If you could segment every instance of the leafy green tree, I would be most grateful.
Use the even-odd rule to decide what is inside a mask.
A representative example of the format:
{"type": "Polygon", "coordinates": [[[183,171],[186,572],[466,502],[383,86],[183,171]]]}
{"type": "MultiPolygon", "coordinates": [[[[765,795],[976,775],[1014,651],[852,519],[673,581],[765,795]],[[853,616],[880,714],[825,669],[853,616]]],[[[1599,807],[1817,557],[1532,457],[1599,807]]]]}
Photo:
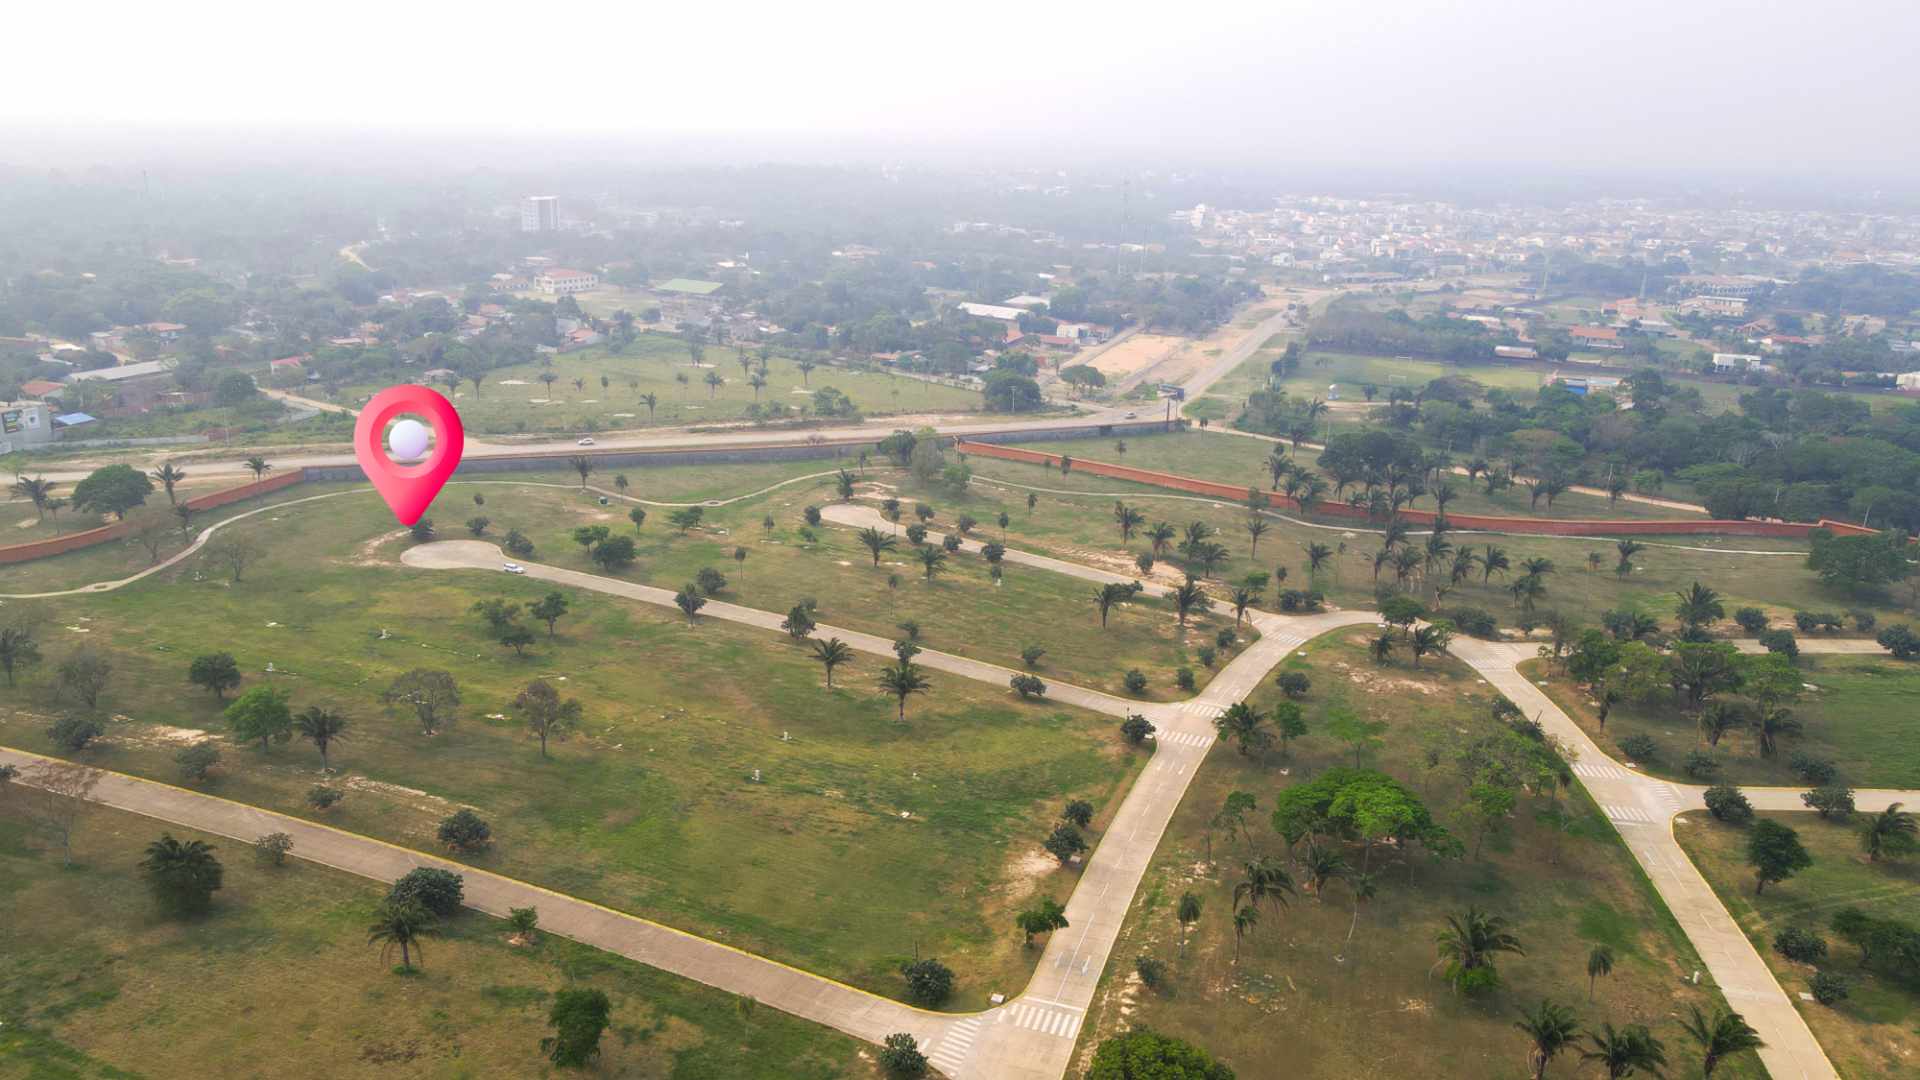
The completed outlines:
{"type": "Polygon", "coordinates": [[[218,747],[207,741],[201,741],[181,748],[173,757],[184,780],[196,783],[205,781],[209,775],[211,768],[219,762],[221,755],[218,747]]]}
{"type": "Polygon", "coordinates": [[[954,980],[953,971],[936,958],[924,958],[902,964],[901,971],[906,983],[909,1000],[924,1007],[933,1008],[943,1003],[951,996],[954,980]]]}
{"type": "Polygon", "coordinates": [[[260,739],[263,752],[268,750],[272,742],[287,742],[291,737],[294,725],[286,693],[271,686],[256,686],[238,697],[224,712],[224,717],[235,737],[242,740],[260,739]]]}
{"type": "Polygon", "coordinates": [[[674,601],[691,622],[697,613],[707,602],[698,584],[690,582],[684,585],[674,596],[674,601]]]}
{"type": "Polygon", "coordinates": [[[1087,1076],[1088,1080],[1234,1080],[1235,1074],[1231,1068],[1216,1061],[1203,1050],[1181,1040],[1142,1027],[1103,1040],[1096,1050],[1087,1076]]]}
{"type": "Polygon", "coordinates": [[[455,720],[461,696],[455,679],[447,672],[417,667],[396,678],[382,696],[388,705],[402,705],[413,709],[425,735],[434,735],[440,727],[455,720]]]}
{"type": "Polygon", "coordinates": [[[321,756],[323,772],[330,771],[329,748],[333,742],[342,737],[348,726],[347,718],[336,710],[324,705],[313,705],[303,710],[293,718],[294,727],[302,737],[312,742],[321,756]]]}
{"type": "Polygon", "coordinates": [[[96,708],[110,678],[113,668],[111,661],[102,653],[90,646],[83,645],[74,650],[56,668],[59,691],[63,696],[70,694],[79,699],[89,709],[96,708]]]}
{"type": "Polygon", "coordinates": [[[1797,832],[1790,827],[1769,819],[1761,819],[1754,822],[1748,838],[1747,857],[1756,874],[1756,895],[1760,894],[1767,883],[1783,881],[1812,865],[1812,858],[1800,841],[1797,832]]]}
{"type": "Polygon", "coordinates": [[[1909,543],[1906,535],[1898,530],[1871,535],[1834,536],[1828,529],[1815,529],[1809,534],[1810,550],[1806,564],[1828,586],[1854,593],[1869,593],[1914,574],[1915,566],[1908,556],[1909,543]]]}
{"type": "Polygon", "coordinates": [[[926,1075],[929,1065],[928,1059],[920,1050],[917,1040],[909,1033],[888,1034],[879,1053],[879,1063],[888,1076],[897,1080],[910,1080],[926,1075]]]}
{"type": "Polygon", "coordinates": [[[548,627],[550,640],[555,636],[557,621],[569,612],[570,602],[566,594],[554,590],[528,607],[529,615],[546,623],[548,627]]]}
{"type": "Polygon", "coordinates": [[[442,918],[450,918],[458,913],[464,901],[464,888],[462,876],[456,872],[436,867],[418,867],[404,875],[390,888],[388,899],[397,903],[416,903],[432,915],[442,918]]]}
{"type": "Polygon", "coordinates": [[[1746,1023],[1739,1013],[1717,1008],[1711,1020],[1695,1005],[1690,1007],[1691,1015],[1682,1021],[1683,1027],[1699,1046],[1702,1054],[1702,1076],[1704,1080],[1711,1077],[1721,1062],[1726,1058],[1739,1053],[1762,1048],[1765,1044],[1756,1030],[1746,1023]]]}
{"type": "Polygon", "coordinates": [[[126,464],[114,464],[95,470],[75,486],[70,501],[75,509],[84,512],[115,515],[117,519],[124,520],[128,511],[143,504],[154,491],[153,481],[145,474],[126,464]]]}
{"type": "Polygon", "coordinates": [[[1143,716],[1138,714],[1131,714],[1122,721],[1120,729],[1123,738],[1131,745],[1137,746],[1142,744],[1146,738],[1154,733],[1156,727],[1143,716]]]}
{"type": "Polygon", "coordinates": [[[704,507],[693,506],[680,508],[669,513],[667,521],[683,535],[701,524],[704,517],[704,507]]]}
{"type": "Polygon", "coordinates": [[[233,654],[221,652],[198,656],[191,661],[188,676],[190,682],[211,692],[219,699],[223,699],[226,691],[238,687],[243,679],[233,654]]]}
{"type": "Polygon", "coordinates": [[[203,913],[210,907],[213,893],[222,888],[223,870],[210,845],[198,840],[182,842],[164,832],[160,839],[150,844],[140,865],[150,889],[163,912],[172,917],[185,917],[203,913]]]}
{"type": "Polygon", "coordinates": [[[529,683],[514,699],[513,708],[527,728],[538,738],[542,757],[548,757],[548,744],[550,740],[565,740],[579,724],[582,714],[582,707],[578,699],[562,698],[552,684],[543,679],[536,679],[529,683]]]}
{"type": "Polygon", "coordinates": [[[1079,830],[1070,824],[1062,824],[1057,826],[1043,843],[1043,847],[1063,865],[1067,864],[1076,856],[1088,851],[1088,845],[1079,830]]]}
{"type": "Polygon", "coordinates": [[[1016,917],[1016,924],[1024,936],[1024,945],[1032,947],[1034,935],[1048,934],[1058,929],[1068,928],[1069,924],[1065,916],[1063,906],[1051,898],[1041,898],[1035,905],[1020,912],[1016,917]]]}
{"type": "Polygon", "coordinates": [[[1187,936],[1191,927],[1202,915],[1203,907],[1201,899],[1190,890],[1182,894],[1175,908],[1176,919],[1182,927],[1181,951],[1184,952],[1187,936]]]}
{"type": "Polygon", "coordinates": [[[1522,1010],[1514,1026],[1527,1036],[1531,1044],[1529,1051],[1529,1066],[1533,1080],[1542,1080],[1551,1061],[1563,1052],[1573,1047],[1578,1034],[1577,1019],[1572,1009],[1543,998],[1533,1010],[1522,1010]]]}
{"type": "Polygon", "coordinates": [[[440,822],[436,834],[441,843],[458,852],[471,853],[482,851],[492,845],[491,826],[470,808],[461,808],[440,822]]]}
{"type": "Polygon", "coordinates": [[[13,688],[18,673],[40,662],[42,658],[32,627],[21,622],[10,625],[0,626],[0,670],[4,670],[7,686],[13,688]]]}
{"type": "Polygon", "coordinates": [[[404,974],[413,971],[413,953],[418,952],[424,961],[423,938],[437,933],[437,922],[434,915],[418,902],[399,901],[389,898],[377,909],[374,922],[369,926],[369,944],[381,944],[381,962],[386,962],[396,947],[401,951],[402,962],[398,970],[404,974]]]}
{"type": "Polygon", "coordinates": [[[471,611],[481,616],[491,631],[497,635],[513,624],[521,609],[519,604],[509,602],[500,598],[491,598],[476,602],[470,607],[471,611]]]}

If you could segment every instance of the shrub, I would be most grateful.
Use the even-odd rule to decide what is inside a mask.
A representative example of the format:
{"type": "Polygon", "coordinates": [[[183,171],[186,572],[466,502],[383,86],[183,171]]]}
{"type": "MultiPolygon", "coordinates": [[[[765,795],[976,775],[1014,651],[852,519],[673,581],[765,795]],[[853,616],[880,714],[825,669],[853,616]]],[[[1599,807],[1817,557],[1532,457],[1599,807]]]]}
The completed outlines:
{"type": "Polygon", "coordinates": [[[1719,771],[1720,763],[1710,752],[1695,748],[1689,752],[1683,765],[1683,770],[1689,777],[1698,779],[1710,777],[1719,771]]]}
{"type": "Polygon", "coordinates": [[[1806,783],[1812,786],[1818,786],[1830,783],[1837,775],[1837,767],[1829,760],[1812,756],[1802,751],[1795,751],[1790,758],[1790,768],[1806,783]]]}
{"type": "Polygon", "coordinates": [[[1659,755],[1657,744],[1653,738],[1643,733],[1634,733],[1618,740],[1619,747],[1630,761],[1643,763],[1657,760],[1659,755]]]}
{"type": "Polygon", "coordinates": [[[507,920],[508,925],[522,941],[529,939],[538,926],[538,912],[536,907],[510,908],[507,920]]]}
{"type": "Polygon", "coordinates": [[[1791,659],[1798,658],[1799,652],[1794,632],[1783,629],[1767,629],[1758,634],[1758,643],[1769,652],[1784,655],[1791,659]]]}
{"type": "Polygon", "coordinates": [[[947,552],[952,553],[958,552],[961,547],[962,542],[960,536],[956,534],[950,533],[943,535],[942,546],[947,552]]]}
{"type": "Polygon", "coordinates": [[[1818,616],[1810,612],[1796,611],[1793,616],[1796,627],[1803,632],[1808,633],[1815,631],[1818,625],[1818,616]]]}
{"type": "Polygon", "coordinates": [[[1723,783],[1708,788],[1704,795],[1704,801],[1709,812],[1715,819],[1732,824],[1743,824],[1754,816],[1751,803],[1740,789],[1732,785],[1723,783]]]}
{"type": "Polygon", "coordinates": [[[1136,970],[1143,984],[1150,989],[1158,989],[1163,983],[1165,976],[1165,966],[1163,962],[1151,956],[1143,955],[1136,958],[1136,970]]]}
{"type": "Polygon", "coordinates": [[[888,1034],[878,1055],[879,1063],[889,1076],[898,1080],[909,1080],[926,1075],[929,1064],[928,1060],[918,1047],[917,1041],[911,1033],[888,1034]]]}
{"type": "Polygon", "coordinates": [[[1850,818],[1855,809],[1855,796],[1853,790],[1843,785],[1824,785],[1802,794],[1802,802],[1815,811],[1824,819],[1843,821],[1850,818]]]}
{"type": "Polygon", "coordinates": [[[388,898],[393,904],[416,903],[430,912],[444,919],[458,913],[463,901],[464,889],[462,876],[449,870],[430,867],[420,867],[408,872],[391,887],[388,898]]]}
{"type": "Polygon", "coordinates": [[[1142,552],[1135,558],[1135,564],[1140,573],[1144,575],[1150,573],[1155,563],[1154,556],[1149,552],[1142,552]]]}
{"type": "Polygon", "coordinates": [[[1457,607],[1443,612],[1444,617],[1451,621],[1459,632],[1481,639],[1495,639],[1499,637],[1498,623],[1493,615],[1481,609],[1470,607],[1457,607]]]}
{"type": "Polygon", "coordinates": [[[905,634],[907,640],[917,642],[921,636],[922,628],[916,621],[909,620],[897,623],[897,628],[905,634]]]}
{"type": "Polygon", "coordinates": [[[1042,697],[1046,694],[1046,685],[1041,679],[1034,675],[1023,673],[1013,675],[1010,681],[1011,688],[1023,699],[1028,699],[1042,697]]]}
{"type": "Polygon", "coordinates": [[[924,1007],[937,1007],[946,1001],[952,993],[954,979],[952,970],[935,958],[926,958],[902,964],[900,971],[905,979],[910,1001],[924,1007]]]}
{"type": "Polygon", "coordinates": [[[797,532],[798,536],[804,543],[811,544],[817,542],[818,537],[813,528],[805,526],[802,526],[797,532]]]}
{"type": "Polygon", "coordinates": [[[423,517],[410,526],[409,530],[412,540],[423,543],[434,539],[435,529],[432,519],[423,517]]]}
{"type": "Polygon", "coordinates": [[[1156,727],[1143,716],[1138,714],[1134,714],[1127,717],[1120,725],[1120,730],[1125,741],[1132,745],[1141,745],[1148,736],[1154,733],[1156,727]]]}
{"type": "Polygon", "coordinates": [[[1877,618],[1872,612],[1856,609],[1847,612],[1848,616],[1853,620],[1856,630],[1863,633],[1872,631],[1877,624],[1877,618]]]}
{"type": "Polygon", "coordinates": [[[535,546],[528,538],[517,529],[510,529],[503,540],[503,547],[508,554],[522,558],[529,557],[534,554],[535,546]]]}
{"type": "Polygon", "coordinates": [[[309,806],[317,811],[326,811],[343,799],[343,794],[340,790],[324,784],[316,784],[310,788],[306,794],[306,800],[309,806]]]}
{"type": "Polygon", "coordinates": [[[1323,593],[1317,590],[1311,590],[1306,593],[1302,602],[1303,610],[1308,613],[1317,613],[1323,611],[1325,606],[1325,598],[1323,593]]]}
{"type": "Polygon", "coordinates": [[[283,832],[273,832],[259,837],[253,846],[260,861],[268,865],[281,866],[285,864],[287,856],[295,844],[290,835],[283,832]]]}
{"type": "Polygon", "coordinates": [[[1237,632],[1231,627],[1224,627],[1216,634],[1215,643],[1219,649],[1227,649],[1232,647],[1238,640],[1237,632]]]}
{"type": "Polygon", "coordinates": [[[1750,635],[1757,635],[1768,626],[1768,618],[1763,610],[1753,607],[1743,607],[1735,610],[1732,617],[1734,622],[1750,635]]]}
{"type": "Polygon", "coordinates": [[[1127,692],[1137,695],[1146,692],[1148,681],[1146,675],[1137,668],[1128,670],[1123,677],[1123,685],[1127,692]]]}
{"type": "Polygon", "coordinates": [[[1304,698],[1309,692],[1311,688],[1311,680],[1305,673],[1296,671],[1286,671],[1277,676],[1277,684],[1287,697],[1295,699],[1304,698]]]}
{"type": "Polygon", "coordinates": [[[49,729],[49,738],[61,749],[70,753],[81,751],[89,744],[104,733],[104,727],[98,719],[82,716],[66,716],[54,722],[49,729]]]}
{"type": "Polygon", "coordinates": [[[695,583],[701,592],[708,596],[713,596],[726,588],[727,580],[723,573],[712,567],[702,567],[696,575],[695,583]]]}
{"type": "Polygon", "coordinates": [[[1062,810],[1062,819],[1080,828],[1089,828],[1096,810],[1091,803],[1085,800],[1070,800],[1062,810]]]}
{"type": "Polygon", "coordinates": [[[1828,954],[1827,943],[1819,934],[1799,926],[1789,926],[1780,930],[1773,939],[1773,946],[1776,951],[1790,960],[1803,963],[1816,963],[1825,959],[1828,954]]]}
{"type": "Polygon", "coordinates": [[[461,808],[441,822],[437,831],[437,837],[442,843],[459,852],[470,853],[484,850],[491,845],[491,827],[470,808],[461,808]]]}
{"type": "Polygon", "coordinates": [[[1047,649],[1037,644],[1028,644],[1021,649],[1020,656],[1024,665],[1029,668],[1037,667],[1041,658],[1045,655],[1047,649]]]}
{"type": "Polygon", "coordinates": [[[1850,981],[1836,973],[1822,971],[1816,973],[1810,983],[1810,991],[1819,1004],[1831,1006],[1848,997],[1850,990],[1850,981]]]}
{"type": "Polygon", "coordinates": [[[913,546],[919,546],[925,543],[928,531],[925,525],[919,523],[915,523],[908,526],[905,531],[905,536],[913,546]]]}
{"type": "Polygon", "coordinates": [[[1212,646],[1199,646],[1195,652],[1197,658],[1203,666],[1210,669],[1214,666],[1218,656],[1216,648],[1212,646]]]}
{"type": "Polygon", "coordinates": [[[1880,630],[1876,638],[1877,643],[1888,650],[1894,657],[1902,660],[1911,659],[1920,654],[1920,635],[1904,624],[1893,624],[1880,630]]]}
{"type": "Polygon", "coordinates": [[[1184,667],[1176,669],[1174,680],[1176,687],[1181,690],[1190,692],[1194,690],[1196,686],[1195,675],[1191,668],[1184,667]]]}
{"type": "Polygon", "coordinates": [[[221,755],[218,747],[209,742],[200,742],[182,748],[175,755],[174,759],[183,778],[191,782],[202,782],[208,778],[209,770],[219,762],[221,755]]]}
{"type": "Polygon", "coordinates": [[[809,505],[804,508],[803,513],[804,520],[807,525],[815,527],[820,526],[822,522],[822,516],[820,508],[814,505],[809,505]]]}

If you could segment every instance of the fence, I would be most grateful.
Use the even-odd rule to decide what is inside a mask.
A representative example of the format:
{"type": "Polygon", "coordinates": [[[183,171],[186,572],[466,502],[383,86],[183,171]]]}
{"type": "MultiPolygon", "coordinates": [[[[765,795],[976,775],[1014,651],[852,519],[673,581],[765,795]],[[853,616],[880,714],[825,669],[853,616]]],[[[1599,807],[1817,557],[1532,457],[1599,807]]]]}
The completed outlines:
{"type": "MultiPolygon", "coordinates": [[[[0,565],[20,563],[110,542],[127,536],[138,523],[131,521],[117,521],[95,528],[37,541],[0,547],[0,565]]],[[[291,469],[279,475],[189,498],[184,503],[194,511],[207,510],[303,483],[307,477],[304,469],[291,469]]]]}

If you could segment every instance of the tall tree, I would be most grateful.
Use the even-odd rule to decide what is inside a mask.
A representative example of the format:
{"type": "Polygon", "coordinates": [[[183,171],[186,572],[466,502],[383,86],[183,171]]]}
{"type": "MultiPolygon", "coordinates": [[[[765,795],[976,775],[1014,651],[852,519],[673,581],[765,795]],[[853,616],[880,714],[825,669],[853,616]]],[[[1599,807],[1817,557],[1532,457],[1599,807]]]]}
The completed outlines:
{"type": "Polygon", "coordinates": [[[542,1040],[541,1047],[554,1065],[564,1068],[584,1068],[599,1056],[601,1036],[610,1022],[611,1004],[605,992],[593,988],[573,987],[556,992],[548,1021],[555,1030],[555,1035],[542,1040]]]}
{"type": "Polygon", "coordinates": [[[548,757],[548,740],[563,740],[577,727],[582,715],[582,707],[578,699],[562,698],[556,689],[544,679],[536,679],[528,684],[514,699],[513,706],[522,721],[539,740],[541,757],[548,757]]]}
{"type": "Polygon", "coordinates": [[[1756,1030],[1746,1023],[1739,1013],[1717,1008],[1711,1020],[1695,1005],[1690,1007],[1691,1015],[1682,1021],[1683,1027],[1699,1046],[1702,1054],[1702,1080],[1709,1079],[1723,1060],[1735,1054],[1762,1048],[1765,1044],[1756,1030]]]}
{"type": "Polygon", "coordinates": [[[1900,802],[1894,802],[1877,814],[1870,816],[1862,830],[1862,844],[1871,861],[1877,862],[1884,856],[1896,856],[1912,851],[1915,845],[1916,822],[1912,813],[1904,811],[1900,802]]]}
{"type": "Polygon", "coordinates": [[[1620,1080],[1640,1072],[1659,1077],[1667,1065],[1664,1044],[1643,1025],[1632,1025],[1617,1031],[1609,1021],[1597,1031],[1588,1031],[1586,1037],[1593,1049],[1581,1051],[1581,1060],[1598,1062],[1604,1070],[1609,1080],[1620,1080]]]}
{"type": "Polygon", "coordinates": [[[397,947],[402,955],[401,972],[413,971],[413,955],[417,950],[424,961],[423,938],[437,933],[437,918],[418,902],[411,900],[395,900],[390,898],[382,902],[369,929],[369,944],[381,944],[381,962],[387,961],[392,949],[397,947]]]}
{"type": "Polygon", "coordinates": [[[1522,1010],[1514,1026],[1527,1036],[1531,1043],[1529,1050],[1529,1065],[1533,1080],[1543,1080],[1548,1066],[1553,1059],[1573,1045],[1578,1033],[1577,1019],[1572,1009],[1543,998],[1533,1010],[1522,1010]]]}
{"type": "Polygon", "coordinates": [[[161,484],[168,498],[170,505],[177,503],[175,492],[176,485],[187,477],[186,473],[170,462],[166,462],[151,474],[152,479],[161,484]]]}
{"type": "Polygon", "coordinates": [[[914,694],[929,693],[931,684],[920,667],[907,658],[902,656],[896,663],[883,668],[878,679],[880,689],[897,698],[898,708],[897,720],[904,723],[904,708],[908,697],[914,694]]]}
{"type": "Polygon", "coordinates": [[[285,692],[270,686],[256,686],[240,696],[225,709],[224,716],[235,737],[242,740],[259,739],[265,752],[273,741],[286,742],[293,732],[293,721],[285,692]]]}
{"type": "Polygon", "coordinates": [[[823,640],[815,639],[811,642],[815,659],[822,663],[825,670],[827,687],[831,689],[833,685],[833,671],[839,665],[851,662],[853,658],[853,649],[840,639],[836,637],[823,640]]]}
{"type": "Polygon", "coordinates": [[[323,705],[313,705],[303,710],[294,717],[294,726],[301,736],[314,744],[322,760],[322,772],[330,770],[329,747],[334,741],[342,737],[348,726],[348,720],[338,711],[323,705]]]}

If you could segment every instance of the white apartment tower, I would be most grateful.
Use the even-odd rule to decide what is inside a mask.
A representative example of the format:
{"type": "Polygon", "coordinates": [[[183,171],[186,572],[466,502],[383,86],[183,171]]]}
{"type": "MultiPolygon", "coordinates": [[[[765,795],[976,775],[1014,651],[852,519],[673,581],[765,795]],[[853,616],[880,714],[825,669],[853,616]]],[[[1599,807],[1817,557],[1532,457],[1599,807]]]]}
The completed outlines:
{"type": "Polygon", "coordinates": [[[556,196],[528,196],[524,198],[521,213],[521,227],[523,232],[553,232],[558,230],[558,202],[556,196]]]}

